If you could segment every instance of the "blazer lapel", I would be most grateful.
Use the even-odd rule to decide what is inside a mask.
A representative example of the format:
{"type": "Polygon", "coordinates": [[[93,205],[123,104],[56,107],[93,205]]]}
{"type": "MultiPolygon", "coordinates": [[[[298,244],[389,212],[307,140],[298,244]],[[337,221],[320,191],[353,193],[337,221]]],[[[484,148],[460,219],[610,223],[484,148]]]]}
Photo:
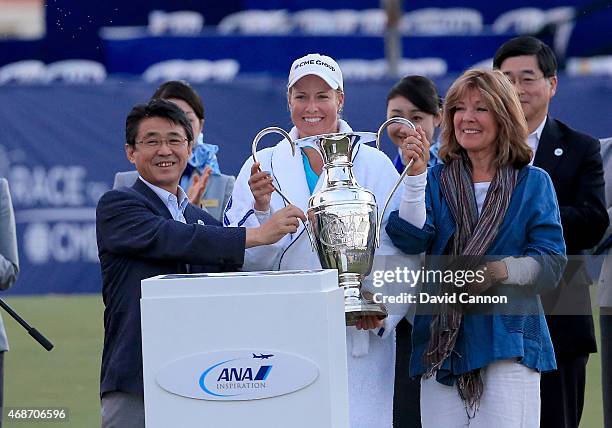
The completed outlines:
{"type": "Polygon", "coordinates": [[[200,215],[201,211],[191,204],[188,204],[185,209],[184,214],[185,219],[187,224],[193,224],[198,223],[206,225],[209,224],[215,225],[217,224],[209,222],[205,216],[200,215]]]}
{"type": "Polygon", "coordinates": [[[173,218],[170,212],[167,207],[164,203],[155,192],[148,187],[140,178],[137,178],[132,188],[147,198],[154,208],[157,213],[158,214],[168,219],[172,219],[173,218]]]}
{"type": "Polygon", "coordinates": [[[196,217],[194,212],[193,212],[191,204],[188,204],[185,209],[184,214],[185,219],[187,224],[191,224],[196,223],[198,222],[198,218],[196,217]]]}
{"type": "Polygon", "coordinates": [[[566,143],[562,138],[562,134],[555,121],[548,117],[545,125],[543,129],[534,160],[533,165],[541,168],[548,172],[552,176],[560,161],[567,155],[568,151],[566,143]]]}
{"type": "MultiPolygon", "coordinates": [[[[143,181],[138,178],[132,188],[147,198],[157,213],[167,219],[174,219],[167,207],[157,194],[146,185],[143,181]]],[[[177,269],[177,273],[181,274],[190,273],[192,272],[191,266],[192,265],[178,261],[176,263],[177,269]]],[[[189,209],[189,205],[184,214],[188,223],[190,222],[187,218],[187,212],[189,209]]]]}

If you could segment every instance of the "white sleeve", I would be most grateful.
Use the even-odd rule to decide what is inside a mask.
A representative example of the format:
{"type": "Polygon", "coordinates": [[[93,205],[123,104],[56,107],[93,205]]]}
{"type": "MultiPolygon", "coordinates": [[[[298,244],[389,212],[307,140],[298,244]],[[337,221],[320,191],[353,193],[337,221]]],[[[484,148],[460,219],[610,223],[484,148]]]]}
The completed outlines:
{"type": "Polygon", "coordinates": [[[253,162],[250,157],[243,165],[235,181],[230,200],[225,208],[224,217],[224,226],[239,227],[255,227],[259,226],[259,221],[255,215],[254,204],[254,198],[248,185],[248,181],[250,177],[250,170],[253,162]]]}
{"type": "Polygon", "coordinates": [[[0,178],[0,289],[5,290],[9,288],[16,280],[19,269],[19,262],[14,212],[10,195],[8,184],[6,180],[0,178]]]}
{"type": "MultiPolygon", "coordinates": [[[[360,184],[374,192],[380,210],[382,210],[385,202],[394,186],[399,178],[397,171],[387,156],[376,151],[372,154],[368,153],[367,180],[360,184]]],[[[383,216],[380,234],[381,239],[380,246],[375,253],[375,259],[373,270],[388,268],[389,262],[393,267],[398,263],[411,267],[413,262],[420,266],[419,256],[407,256],[394,246],[385,229],[390,213],[399,209],[401,197],[399,188],[393,196],[383,216]]],[[[370,334],[384,340],[393,333],[398,322],[409,312],[411,305],[406,301],[405,303],[395,303],[393,307],[388,307],[389,315],[384,321],[383,330],[377,329],[370,330],[370,334]]],[[[364,284],[364,289],[376,293],[381,293],[385,295],[392,295],[402,291],[397,284],[386,284],[382,287],[377,288],[372,285],[372,272],[364,284]]],[[[364,156],[367,151],[359,154],[364,156]]]]}
{"type": "Polygon", "coordinates": [[[271,216],[271,210],[270,208],[266,211],[261,211],[254,209],[255,215],[259,222],[261,224],[265,223],[271,216]]]}
{"type": "Polygon", "coordinates": [[[0,289],[5,290],[8,288],[16,281],[18,269],[16,265],[8,260],[2,255],[0,253],[0,289]]]}
{"type": "MultiPolygon", "coordinates": [[[[380,247],[375,251],[377,256],[399,255],[403,254],[392,242],[386,231],[386,226],[390,213],[399,209],[400,199],[400,190],[398,189],[392,197],[384,213],[381,212],[385,203],[398,179],[399,175],[389,158],[384,154],[373,149],[377,157],[371,156],[368,160],[369,164],[367,178],[363,183],[359,183],[373,192],[376,198],[379,210],[378,215],[383,215],[380,233],[380,247]]],[[[370,153],[364,152],[364,156],[370,153]]]]}
{"type": "MultiPolygon", "coordinates": [[[[400,257],[403,265],[413,269],[420,269],[420,256],[416,255],[408,255],[404,254],[395,247],[386,233],[385,228],[390,212],[399,209],[402,219],[402,208],[406,203],[406,178],[411,182],[415,182],[419,186],[417,191],[421,193],[420,198],[420,207],[416,209],[422,209],[422,224],[418,227],[422,227],[425,222],[426,211],[425,208],[425,192],[427,172],[417,176],[405,176],[403,185],[404,189],[403,193],[400,197],[400,190],[396,191],[387,211],[383,222],[381,234],[381,249],[387,245],[392,246],[396,252],[386,251],[380,251],[376,254],[386,255],[393,254],[400,257]]],[[[414,309],[412,304],[406,302],[395,305],[390,311],[389,316],[385,319],[382,332],[373,330],[370,332],[384,339],[390,335],[394,330],[398,322],[407,315],[414,309]]],[[[386,284],[382,289],[376,290],[390,295],[403,291],[399,285],[392,285],[386,284]]],[[[397,173],[392,180],[393,185],[399,177],[397,173]]],[[[410,198],[415,199],[417,197],[409,195],[410,198]]],[[[409,208],[413,212],[416,208],[409,208]]],[[[387,194],[392,189],[388,188],[387,194]]],[[[412,289],[411,294],[416,290],[412,289]]]]}
{"type": "Polygon", "coordinates": [[[403,181],[404,192],[403,190],[399,211],[399,217],[420,229],[424,226],[426,219],[425,192],[427,181],[427,170],[421,174],[414,176],[405,176],[403,181]]]}
{"type": "MultiPolygon", "coordinates": [[[[259,227],[261,223],[265,222],[271,214],[275,211],[275,207],[272,205],[269,213],[259,213],[255,211],[254,206],[255,201],[248,184],[251,168],[253,162],[251,157],[244,164],[235,182],[232,194],[224,213],[224,226],[234,226],[252,228],[259,227]]],[[[245,250],[245,255],[243,267],[243,271],[249,271],[278,270],[281,256],[286,247],[291,243],[291,236],[287,235],[275,244],[267,245],[249,248],[245,250]]],[[[262,165],[262,169],[270,169],[268,165],[270,156],[265,153],[259,152],[259,160],[262,165]]]]}
{"type": "Polygon", "coordinates": [[[513,284],[522,286],[526,285],[533,284],[541,270],[541,266],[534,258],[527,256],[523,257],[507,257],[501,260],[506,264],[508,274],[508,278],[501,283],[505,284],[513,284]]]}

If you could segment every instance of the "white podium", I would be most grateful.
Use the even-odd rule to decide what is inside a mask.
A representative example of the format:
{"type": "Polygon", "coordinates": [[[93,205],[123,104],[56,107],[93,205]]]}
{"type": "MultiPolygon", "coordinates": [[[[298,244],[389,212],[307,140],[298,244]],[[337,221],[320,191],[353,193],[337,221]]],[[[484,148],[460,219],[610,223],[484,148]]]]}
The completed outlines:
{"type": "Polygon", "coordinates": [[[174,275],[159,276],[142,281],[141,315],[146,428],[228,427],[279,428],[345,428],[349,427],[345,321],[342,289],[338,287],[336,270],[257,272],[242,273],[174,275]]]}

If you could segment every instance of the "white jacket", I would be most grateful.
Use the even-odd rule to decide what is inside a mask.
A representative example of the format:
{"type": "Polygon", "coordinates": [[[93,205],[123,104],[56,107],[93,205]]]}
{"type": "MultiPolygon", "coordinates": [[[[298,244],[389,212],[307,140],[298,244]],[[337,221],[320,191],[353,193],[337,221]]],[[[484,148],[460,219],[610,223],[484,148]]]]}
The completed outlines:
{"type": "MultiPolygon", "coordinates": [[[[385,320],[384,333],[359,331],[353,327],[347,327],[347,337],[351,428],[363,428],[391,427],[395,360],[395,326],[408,310],[407,304],[405,310],[401,315],[397,310],[385,320]]],[[[243,270],[248,271],[321,269],[317,254],[313,251],[303,224],[299,224],[298,233],[287,235],[275,244],[246,249],[243,270]]],[[[306,212],[310,195],[301,154],[298,148],[294,157],[291,152],[291,144],[284,138],[276,146],[257,151],[257,159],[261,165],[261,170],[270,172],[275,186],[296,206],[306,212]]],[[[360,143],[353,149],[353,172],[357,183],[373,192],[379,207],[379,213],[399,176],[389,158],[377,149],[360,143]]],[[[251,156],[244,164],[236,180],[231,198],[227,206],[224,217],[224,226],[258,227],[268,216],[256,213],[254,209],[254,199],[248,184],[253,161],[251,156]]],[[[399,251],[393,245],[384,229],[390,212],[398,209],[402,189],[398,189],[385,214],[381,234],[381,245],[375,255],[400,255],[399,251]]],[[[278,193],[274,192],[271,196],[270,212],[274,212],[285,207],[285,203],[278,193]]],[[[346,122],[339,120],[340,133],[352,131],[346,122]]],[[[314,192],[320,189],[324,181],[324,174],[321,174],[314,192]]],[[[294,127],[289,134],[293,140],[298,138],[298,130],[294,127]]]]}

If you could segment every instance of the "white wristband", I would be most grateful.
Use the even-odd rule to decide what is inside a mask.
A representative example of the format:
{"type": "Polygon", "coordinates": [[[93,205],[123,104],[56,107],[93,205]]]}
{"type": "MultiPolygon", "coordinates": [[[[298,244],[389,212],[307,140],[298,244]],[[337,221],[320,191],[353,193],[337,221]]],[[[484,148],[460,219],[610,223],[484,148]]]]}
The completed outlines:
{"type": "Polygon", "coordinates": [[[262,224],[264,223],[270,218],[271,214],[271,210],[269,207],[267,211],[261,211],[254,209],[254,211],[255,215],[261,225],[262,224]]]}
{"type": "Polygon", "coordinates": [[[537,277],[541,270],[541,265],[534,258],[527,256],[522,257],[507,257],[501,260],[501,261],[505,263],[507,268],[508,276],[506,280],[502,281],[503,284],[513,284],[522,286],[527,285],[534,284],[537,277]]]}
{"type": "Polygon", "coordinates": [[[418,228],[422,228],[426,220],[425,192],[427,181],[427,170],[421,174],[414,176],[405,176],[403,180],[403,185],[404,189],[402,194],[402,198],[400,204],[399,213],[399,217],[418,228]]]}

